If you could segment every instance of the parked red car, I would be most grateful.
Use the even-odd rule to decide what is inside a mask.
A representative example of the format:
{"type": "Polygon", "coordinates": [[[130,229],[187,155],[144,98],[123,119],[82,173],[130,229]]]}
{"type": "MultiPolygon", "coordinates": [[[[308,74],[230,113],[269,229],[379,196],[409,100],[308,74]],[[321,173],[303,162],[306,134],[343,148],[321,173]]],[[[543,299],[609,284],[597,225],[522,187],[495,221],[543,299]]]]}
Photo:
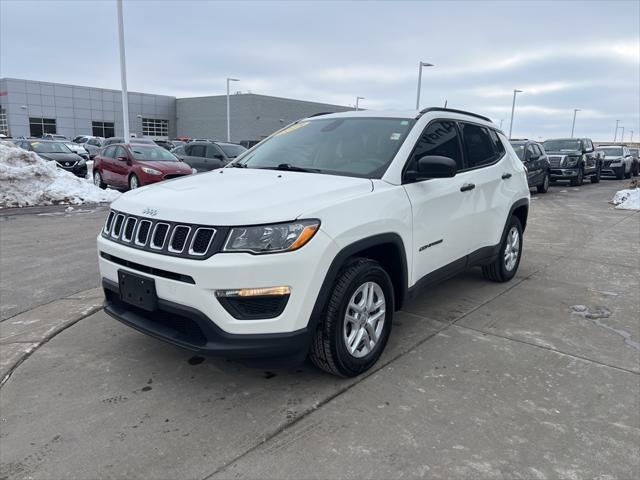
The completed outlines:
{"type": "Polygon", "coordinates": [[[192,174],[192,168],[164,148],[156,145],[138,144],[114,144],[102,149],[94,159],[93,174],[93,180],[95,185],[105,189],[108,185],[118,188],[134,189],[146,185],[164,180],[192,174]]]}

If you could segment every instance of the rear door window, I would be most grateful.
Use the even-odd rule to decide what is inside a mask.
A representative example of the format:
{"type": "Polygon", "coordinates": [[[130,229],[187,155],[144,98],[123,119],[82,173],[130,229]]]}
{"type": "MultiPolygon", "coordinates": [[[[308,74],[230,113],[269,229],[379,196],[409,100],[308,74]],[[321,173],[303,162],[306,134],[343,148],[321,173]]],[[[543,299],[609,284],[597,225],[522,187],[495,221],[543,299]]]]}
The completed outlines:
{"type": "Polygon", "coordinates": [[[103,151],[102,155],[103,157],[112,158],[116,158],[114,157],[115,147],[113,146],[109,146],[103,151]]]}
{"type": "Polygon", "coordinates": [[[191,145],[189,151],[189,156],[198,157],[205,157],[206,152],[206,148],[205,145],[191,145]]]}
{"type": "Polygon", "coordinates": [[[486,127],[470,123],[460,122],[465,152],[466,168],[471,169],[481,167],[492,163],[499,158],[495,145],[488,128],[486,127]]]}

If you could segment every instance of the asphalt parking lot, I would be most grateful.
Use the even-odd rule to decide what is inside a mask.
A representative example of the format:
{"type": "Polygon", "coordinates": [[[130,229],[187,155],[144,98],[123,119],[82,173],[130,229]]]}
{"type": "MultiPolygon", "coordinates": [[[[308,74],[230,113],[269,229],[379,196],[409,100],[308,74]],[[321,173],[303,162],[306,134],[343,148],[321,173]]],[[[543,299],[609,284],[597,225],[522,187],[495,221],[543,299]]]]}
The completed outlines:
{"type": "Polygon", "coordinates": [[[0,213],[2,316],[0,339],[3,358],[28,345],[0,389],[0,479],[168,478],[400,478],[404,477],[526,479],[631,479],[640,475],[640,212],[615,210],[607,201],[630,181],[607,180],[595,185],[552,187],[548,194],[534,195],[518,277],[506,284],[488,283],[474,269],[414,298],[396,317],[390,342],[376,369],[357,379],[337,379],[306,365],[285,370],[262,370],[219,359],[204,359],[141,334],[96,311],[100,302],[94,238],[106,212],[102,207],[65,213],[62,209],[22,214],[0,213]],[[54,322],[72,311],[74,318],[61,326],[54,322]]]}

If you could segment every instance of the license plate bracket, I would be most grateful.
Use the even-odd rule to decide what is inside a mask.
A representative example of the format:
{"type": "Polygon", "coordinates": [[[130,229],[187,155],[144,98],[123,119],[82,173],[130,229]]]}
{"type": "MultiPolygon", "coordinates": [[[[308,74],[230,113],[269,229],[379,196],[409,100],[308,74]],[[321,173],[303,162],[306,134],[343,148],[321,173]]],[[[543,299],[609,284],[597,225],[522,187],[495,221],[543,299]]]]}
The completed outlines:
{"type": "Polygon", "coordinates": [[[154,279],[122,270],[118,270],[118,276],[120,297],[122,301],[145,310],[152,311],[156,310],[158,301],[154,279]]]}

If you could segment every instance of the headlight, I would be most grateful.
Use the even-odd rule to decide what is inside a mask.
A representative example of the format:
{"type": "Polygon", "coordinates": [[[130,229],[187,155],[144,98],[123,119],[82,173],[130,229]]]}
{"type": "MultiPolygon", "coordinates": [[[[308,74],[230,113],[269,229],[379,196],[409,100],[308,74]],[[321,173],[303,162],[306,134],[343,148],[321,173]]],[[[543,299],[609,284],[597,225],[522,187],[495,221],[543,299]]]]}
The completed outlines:
{"type": "Polygon", "coordinates": [[[257,254],[272,253],[297,250],[310,241],[319,228],[320,221],[311,219],[278,224],[244,227],[235,227],[231,229],[224,246],[223,251],[228,252],[248,252],[257,254]]]}
{"type": "Polygon", "coordinates": [[[145,173],[153,175],[161,175],[162,173],[162,172],[152,168],[146,167],[142,167],[142,169],[145,173]]]}
{"type": "Polygon", "coordinates": [[[570,167],[575,167],[581,157],[577,156],[567,156],[565,162],[565,166],[570,167]]]}

